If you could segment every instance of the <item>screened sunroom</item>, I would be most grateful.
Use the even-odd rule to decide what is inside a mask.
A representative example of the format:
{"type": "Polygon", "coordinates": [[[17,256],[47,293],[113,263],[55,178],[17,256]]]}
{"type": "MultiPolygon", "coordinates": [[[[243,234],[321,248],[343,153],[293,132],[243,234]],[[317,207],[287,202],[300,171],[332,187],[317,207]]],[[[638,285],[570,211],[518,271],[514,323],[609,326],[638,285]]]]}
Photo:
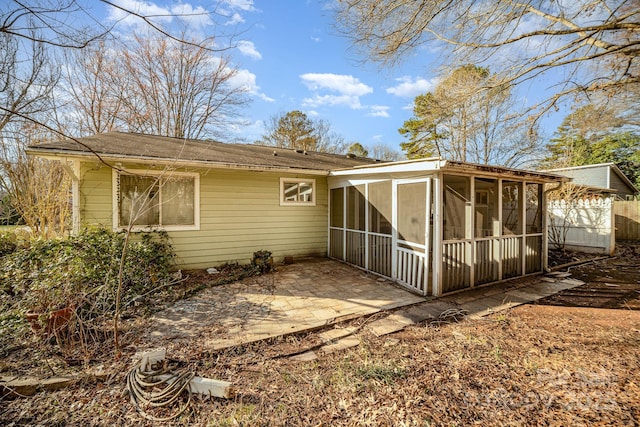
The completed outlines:
{"type": "Polygon", "coordinates": [[[430,159],[367,166],[331,172],[329,180],[329,256],[391,279],[417,293],[434,296],[520,276],[539,273],[546,267],[546,246],[547,238],[543,184],[564,180],[560,176],[537,172],[430,159]]]}

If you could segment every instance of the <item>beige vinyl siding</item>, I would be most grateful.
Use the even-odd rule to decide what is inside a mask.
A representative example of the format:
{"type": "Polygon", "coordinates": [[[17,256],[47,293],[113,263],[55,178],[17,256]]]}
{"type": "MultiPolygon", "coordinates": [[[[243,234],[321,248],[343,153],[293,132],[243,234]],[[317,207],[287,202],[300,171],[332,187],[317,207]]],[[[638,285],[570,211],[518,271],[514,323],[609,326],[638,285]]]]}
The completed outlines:
{"type": "Polygon", "coordinates": [[[85,226],[91,224],[98,224],[110,228],[112,227],[112,173],[110,168],[98,162],[86,162],[81,164],[80,207],[81,224],[85,226]]]}
{"type": "MultiPolygon", "coordinates": [[[[277,261],[286,256],[298,257],[314,255],[325,256],[327,244],[327,182],[325,176],[310,176],[302,174],[285,174],[261,172],[226,170],[197,170],[191,169],[187,171],[200,173],[200,231],[174,231],[168,232],[178,256],[178,265],[185,269],[215,266],[227,262],[248,263],[257,250],[270,250],[277,261]],[[280,177],[316,179],[316,206],[280,206],[280,177]]],[[[99,169],[84,165],[83,170],[83,182],[81,189],[83,224],[102,224],[112,227],[112,215],[111,170],[105,166],[99,169]]]]}

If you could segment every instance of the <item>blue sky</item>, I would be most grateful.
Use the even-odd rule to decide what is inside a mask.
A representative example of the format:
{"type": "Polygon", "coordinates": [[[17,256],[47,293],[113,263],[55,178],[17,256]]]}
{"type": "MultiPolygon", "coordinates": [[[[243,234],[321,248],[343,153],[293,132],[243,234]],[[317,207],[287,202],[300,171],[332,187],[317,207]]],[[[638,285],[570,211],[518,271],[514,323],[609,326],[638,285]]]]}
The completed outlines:
{"type": "MultiPolygon", "coordinates": [[[[195,15],[187,19],[194,31],[209,34],[238,28],[239,34],[235,41],[237,47],[232,53],[234,63],[240,68],[237,83],[246,86],[251,95],[252,103],[242,112],[249,125],[238,128],[231,140],[252,142],[264,134],[264,124],[274,115],[294,110],[304,111],[309,117],[325,120],[331,124],[332,130],[343,136],[347,142],[359,142],[368,148],[381,143],[397,151],[402,138],[396,130],[412,115],[411,107],[414,97],[432,89],[438,77],[433,68],[435,55],[427,49],[421,49],[400,66],[393,69],[381,69],[377,64],[363,63],[358,55],[350,49],[350,43],[334,29],[329,0],[223,0],[218,3],[218,27],[207,16],[195,15]]],[[[196,0],[179,2],[163,0],[150,1],[128,0],[116,0],[119,4],[142,13],[162,15],[167,11],[188,13],[212,9],[214,3],[196,0]]],[[[554,117],[546,121],[547,133],[551,134],[562,117],[554,117]]],[[[136,27],[134,20],[125,20],[118,27],[118,32],[136,27]]],[[[108,19],[118,18],[118,12],[105,5],[108,19]]],[[[168,18],[163,18],[163,25],[176,25],[168,18]]],[[[519,96],[528,97],[524,87],[519,96]]]]}
{"type": "Polygon", "coordinates": [[[391,70],[381,70],[376,64],[363,64],[353,51],[349,51],[349,40],[337,35],[332,26],[332,15],[319,1],[257,1],[254,6],[260,10],[247,15],[247,21],[253,20],[254,25],[246,35],[262,58],[242,58],[242,65],[256,75],[256,84],[260,86],[260,91],[269,99],[257,98],[252,109],[252,118],[259,136],[262,130],[259,122],[277,113],[298,109],[312,117],[327,120],[335,131],[344,136],[347,141],[356,141],[368,146],[383,143],[398,149],[398,144],[401,138],[396,130],[412,115],[409,106],[415,96],[426,91],[431,87],[425,72],[426,66],[407,64],[401,69],[391,70]]]}

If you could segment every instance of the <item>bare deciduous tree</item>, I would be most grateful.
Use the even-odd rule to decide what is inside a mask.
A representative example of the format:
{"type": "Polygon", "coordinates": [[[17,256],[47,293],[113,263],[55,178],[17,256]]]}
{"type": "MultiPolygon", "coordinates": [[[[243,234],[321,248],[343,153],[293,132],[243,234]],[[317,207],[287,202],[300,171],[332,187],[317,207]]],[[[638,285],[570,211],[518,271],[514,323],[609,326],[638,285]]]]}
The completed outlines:
{"type": "MultiPolygon", "coordinates": [[[[51,99],[53,90],[58,80],[58,76],[51,65],[43,45],[36,41],[19,41],[10,33],[0,33],[0,187],[9,197],[12,205],[35,234],[47,237],[63,233],[67,224],[69,209],[69,183],[63,171],[57,163],[30,158],[25,153],[24,149],[27,144],[39,141],[44,135],[39,127],[33,125],[25,117],[45,117],[52,108],[51,99]],[[26,60],[21,60],[19,48],[20,43],[29,46],[30,50],[26,60]]],[[[38,38],[32,34],[33,39],[38,38]]]]}
{"type": "Polygon", "coordinates": [[[58,75],[54,72],[43,44],[35,42],[22,43],[28,47],[28,52],[20,52],[20,41],[8,34],[0,34],[0,133],[5,134],[9,131],[8,125],[16,119],[21,120],[26,116],[40,116],[51,108],[50,100],[51,94],[58,80],[58,75]]]}
{"type": "Polygon", "coordinates": [[[69,100],[65,106],[68,111],[65,117],[71,117],[72,127],[80,135],[100,133],[119,129],[173,137],[198,139],[224,136],[224,130],[237,122],[236,109],[246,103],[245,88],[234,83],[237,70],[227,58],[194,43],[185,44],[153,36],[135,36],[124,46],[117,43],[102,43],[94,48],[88,48],[70,55],[74,61],[66,66],[64,89],[69,100]]]}
{"type": "Polygon", "coordinates": [[[382,144],[377,144],[370,148],[369,152],[371,158],[377,159],[385,161],[398,161],[403,159],[405,157],[401,153],[392,149],[386,145],[382,144]]]}
{"type": "Polygon", "coordinates": [[[18,139],[10,138],[0,138],[0,186],[10,197],[12,206],[19,214],[34,235],[46,238],[63,235],[68,229],[70,217],[70,180],[58,162],[29,157],[23,150],[28,144],[38,142],[48,137],[39,133],[37,127],[28,122],[23,122],[19,129],[15,131],[14,135],[20,135],[18,139]]]}
{"type": "Polygon", "coordinates": [[[58,108],[67,111],[62,124],[68,133],[81,136],[107,132],[118,130],[119,125],[118,119],[121,115],[123,107],[124,89],[120,78],[122,71],[118,69],[116,53],[107,46],[104,41],[81,50],[69,52],[65,55],[65,62],[63,72],[63,83],[60,89],[65,96],[64,105],[58,108]]]}
{"type": "Polygon", "coordinates": [[[563,67],[563,84],[557,87],[555,94],[543,104],[543,110],[551,107],[568,95],[606,91],[610,94],[622,93],[640,84],[640,9],[636,0],[591,0],[559,1],[465,0],[460,1],[440,0],[339,0],[336,13],[339,27],[372,60],[387,64],[394,64],[416,49],[427,45],[443,52],[450,69],[466,63],[484,64],[490,62],[495,72],[499,68],[508,83],[517,84],[540,76],[557,67],[563,67]]]}
{"type": "Polygon", "coordinates": [[[120,86],[126,89],[121,99],[123,106],[120,122],[133,131],[173,137],[198,139],[215,136],[220,138],[228,126],[237,122],[235,110],[247,102],[244,88],[232,83],[238,71],[225,56],[213,55],[205,47],[181,43],[157,37],[145,38],[136,36],[131,49],[123,49],[117,53],[123,67],[114,78],[123,82],[120,86]]]}

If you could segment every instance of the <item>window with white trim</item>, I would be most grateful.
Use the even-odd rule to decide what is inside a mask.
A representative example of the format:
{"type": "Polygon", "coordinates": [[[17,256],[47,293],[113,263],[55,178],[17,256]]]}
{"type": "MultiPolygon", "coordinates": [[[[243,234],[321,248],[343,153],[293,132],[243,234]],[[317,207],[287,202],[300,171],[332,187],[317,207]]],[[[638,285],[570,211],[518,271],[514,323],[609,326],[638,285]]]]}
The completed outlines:
{"type": "Polygon", "coordinates": [[[132,225],[137,229],[194,230],[199,229],[199,175],[195,173],[161,173],[145,171],[128,173],[114,172],[114,204],[116,208],[114,214],[114,228],[123,228],[132,225]]]}
{"type": "Polygon", "coordinates": [[[315,206],[316,202],[316,196],[315,179],[280,178],[280,205],[302,205],[315,206]]]}

